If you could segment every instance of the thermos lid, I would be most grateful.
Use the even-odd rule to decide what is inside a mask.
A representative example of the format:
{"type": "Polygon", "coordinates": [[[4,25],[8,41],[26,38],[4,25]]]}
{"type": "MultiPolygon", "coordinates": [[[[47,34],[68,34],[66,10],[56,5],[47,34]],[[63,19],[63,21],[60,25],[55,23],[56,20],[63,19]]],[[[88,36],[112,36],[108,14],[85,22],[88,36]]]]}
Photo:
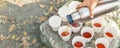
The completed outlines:
{"type": "Polygon", "coordinates": [[[71,15],[67,15],[67,19],[70,24],[74,23],[73,22],[72,16],[71,15]]]}

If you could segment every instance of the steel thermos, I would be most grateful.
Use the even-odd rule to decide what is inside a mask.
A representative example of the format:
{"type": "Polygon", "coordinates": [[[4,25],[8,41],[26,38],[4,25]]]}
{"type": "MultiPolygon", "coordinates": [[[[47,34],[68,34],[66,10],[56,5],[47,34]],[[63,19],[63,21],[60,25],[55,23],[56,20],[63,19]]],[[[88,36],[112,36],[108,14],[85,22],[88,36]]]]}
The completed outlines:
{"type": "Polygon", "coordinates": [[[94,18],[90,18],[89,9],[86,7],[79,8],[81,9],[79,10],[74,12],[69,15],[67,15],[67,19],[70,24],[72,24],[74,22],[83,22],[87,21],[91,19],[93,19],[97,17],[101,16],[105,14],[119,9],[120,3],[118,0],[107,0],[109,1],[105,0],[106,1],[102,0],[104,1],[100,1],[94,9],[93,12],[94,10],[94,18]]]}

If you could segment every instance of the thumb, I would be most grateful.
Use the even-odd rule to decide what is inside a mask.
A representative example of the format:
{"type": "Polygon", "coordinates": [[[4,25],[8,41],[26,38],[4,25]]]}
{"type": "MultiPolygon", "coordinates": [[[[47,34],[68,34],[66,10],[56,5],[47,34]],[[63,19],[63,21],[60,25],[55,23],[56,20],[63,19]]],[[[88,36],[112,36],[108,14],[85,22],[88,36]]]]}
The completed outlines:
{"type": "Polygon", "coordinates": [[[93,9],[95,8],[89,8],[90,13],[90,17],[93,18],[94,17],[94,13],[93,9]]]}

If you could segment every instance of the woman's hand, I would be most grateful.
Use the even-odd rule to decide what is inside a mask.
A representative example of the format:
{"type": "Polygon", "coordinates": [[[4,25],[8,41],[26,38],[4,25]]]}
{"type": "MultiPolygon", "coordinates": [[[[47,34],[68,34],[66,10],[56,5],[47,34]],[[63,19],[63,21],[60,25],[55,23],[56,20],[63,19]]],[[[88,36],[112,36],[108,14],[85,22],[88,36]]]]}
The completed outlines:
{"type": "Polygon", "coordinates": [[[76,9],[80,9],[82,7],[88,7],[90,11],[90,17],[93,18],[94,17],[94,13],[93,10],[96,6],[99,0],[84,0],[83,3],[78,5],[76,9]]]}

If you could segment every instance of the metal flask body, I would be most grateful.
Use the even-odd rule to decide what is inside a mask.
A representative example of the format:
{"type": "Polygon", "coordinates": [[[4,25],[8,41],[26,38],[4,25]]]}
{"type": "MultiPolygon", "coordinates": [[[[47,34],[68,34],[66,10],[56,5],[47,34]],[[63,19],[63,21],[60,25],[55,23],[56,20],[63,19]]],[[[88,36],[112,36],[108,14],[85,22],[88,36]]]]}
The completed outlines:
{"type": "Polygon", "coordinates": [[[79,8],[81,9],[79,10],[74,12],[69,15],[67,15],[67,19],[70,24],[72,24],[74,22],[85,22],[92,19],[99,17],[105,14],[119,9],[120,3],[118,0],[108,0],[110,1],[104,0],[106,1],[100,1],[96,7],[97,8],[94,8],[93,12],[94,10],[94,18],[90,18],[89,9],[86,7],[79,8]]]}

